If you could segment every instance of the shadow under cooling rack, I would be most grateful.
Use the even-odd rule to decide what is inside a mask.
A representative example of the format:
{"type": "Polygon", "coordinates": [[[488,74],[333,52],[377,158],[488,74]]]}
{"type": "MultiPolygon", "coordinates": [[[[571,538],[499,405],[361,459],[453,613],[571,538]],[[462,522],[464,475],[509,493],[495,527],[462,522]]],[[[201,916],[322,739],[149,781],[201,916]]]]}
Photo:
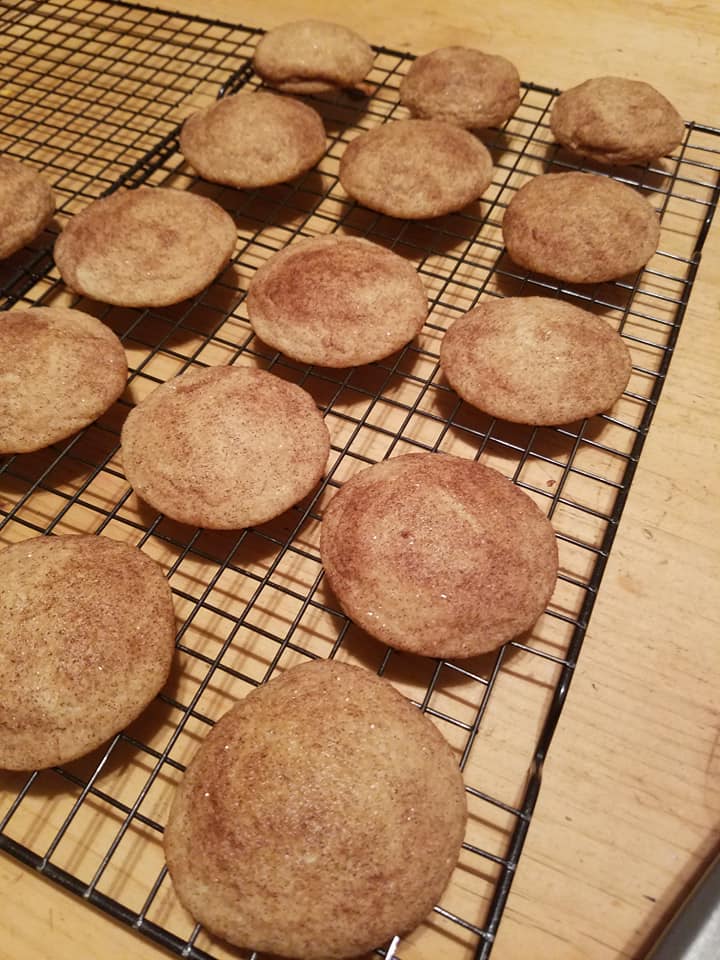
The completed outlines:
{"type": "Polygon", "coordinates": [[[350,202],[338,182],[338,162],[346,144],[362,130],[405,116],[396,91],[413,57],[378,47],[364,98],[340,93],[311,99],[328,131],[328,151],[313,171],[286,185],[243,192],[200,181],[184,163],[176,141],[184,117],[226,92],[259,85],[250,65],[260,30],[101,0],[72,1],[0,3],[1,150],[42,170],[59,200],[56,219],[38,240],[0,265],[0,288],[6,306],[74,304],[99,317],[122,338],[130,363],[129,389],[103,417],[73,438],[36,453],[6,458],[0,466],[0,540],[8,544],[34,535],[91,532],[134,543],[163,565],[173,592],[179,626],[175,666],[168,686],[144,715],[102,749],[61,769],[0,776],[0,848],[179,955],[213,960],[254,956],[231,948],[197,927],[177,902],[166,874],[161,837],[174,787],[208,729],[232,703],[276,672],[309,658],[337,656],[382,673],[434,720],[455,751],[465,777],[470,817],[460,863],[442,902],[418,931],[377,951],[387,957],[441,956],[447,960],[489,957],[540,788],[542,767],[567,691],[636,465],[662,389],[718,196],[718,130],[691,122],[676,153],[649,168],[617,168],[611,174],[644,193],[662,216],[661,249],[639,275],[596,286],[571,286],[521,271],[505,256],[500,227],[504,210],[518,188],[537,172],[581,168],[552,141],[547,118],[557,91],[523,83],[521,104],[503,129],[482,133],[494,161],[494,180],[482,199],[457,214],[415,224],[384,217],[350,202]],[[338,486],[369,463],[412,451],[439,451],[480,459],[515,480],[551,518],[558,537],[561,574],[551,604],[532,632],[492,655],[454,663],[411,657],[382,648],[344,618],[323,579],[317,541],[323,509],[338,486]],[[312,496],[274,521],[252,530],[216,533],[175,524],[137,500],[125,479],[118,455],[119,433],[128,409],[160,383],[190,367],[238,362],[259,366],[308,389],[323,412],[333,441],[327,477],[312,496]],[[599,313],[623,335],[634,357],[628,389],[609,414],[557,429],[523,427],[492,419],[462,404],[439,372],[439,346],[447,326],[482,299],[522,294],[553,295],[599,313]],[[342,371],[303,366],[276,353],[252,336],[244,301],[248,283],[261,263],[295,238],[337,232],[370,238],[414,262],[429,294],[431,314],[418,339],[384,362],[342,371]],[[144,183],[190,190],[220,202],[237,223],[238,241],[233,261],[209,288],[191,300],[162,310],[128,310],[69,296],[53,264],[51,246],[66,219],[109,190],[144,183]]]}

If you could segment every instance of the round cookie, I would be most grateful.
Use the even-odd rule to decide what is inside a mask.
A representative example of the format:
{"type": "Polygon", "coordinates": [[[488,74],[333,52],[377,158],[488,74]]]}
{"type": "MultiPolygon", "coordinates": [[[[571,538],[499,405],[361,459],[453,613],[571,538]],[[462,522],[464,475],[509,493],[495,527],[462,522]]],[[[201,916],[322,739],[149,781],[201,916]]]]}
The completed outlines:
{"type": "Polygon", "coordinates": [[[684,133],[684,121],[673,105],[650,84],[640,81],[610,76],[588,80],[560,94],[553,107],[550,119],[551,129],[557,141],[569,150],[603,164],[649,163],[671,152],[682,140],[684,133]]]}
{"type": "Polygon", "coordinates": [[[338,88],[351,88],[362,82],[372,66],[374,54],[367,42],[356,33],[339,24],[315,19],[304,19],[283,24],[267,32],[258,43],[253,62],[255,70],[265,82],[287,93],[306,94],[325,92],[338,88]]]}
{"type": "Polygon", "coordinates": [[[467,402],[492,416],[513,422],[534,425],[559,425],[592,416],[610,408],[627,386],[632,367],[630,353],[621,336],[603,319],[568,303],[545,297],[517,297],[483,302],[453,323],[443,339],[440,356],[442,369],[453,388],[467,402]]]}
{"type": "Polygon", "coordinates": [[[155,187],[140,187],[132,190],[122,190],[93,202],[68,222],[55,244],[54,258],[63,280],[73,291],[106,303],[131,307],[156,307],[174,304],[197,294],[211,283],[232,256],[236,240],[236,228],[231,216],[212,200],[184,191],[155,187]]]}
{"type": "Polygon", "coordinates": [[[350,196],[367,207],[389,216],[411,219],[420,219],[436,217],[461,209],[482,195],[491,182],[493,168],[489,151],[473,134],[452,124],[437,120],[409,119],[383,124],[356,137],[346,148],[341,158],[339,173],[341,185],[350,196]]]}
{"type": "Polygon", "coordinates": [[[95,749],[133,721],[158,693],[167,679],[174,651],[175,621],[170,588],[159,566],[135,547],[98,536],[50,536],[33,538],[6,548],[0,554],[0,686],[0,769],[29,770],[64,764],[95,749]]]}
{"type": "Polygon", "coordinates": [[[326,147],[326,135],[321,116],[309,106],[295,99],[268,92],[241,91],[220,100],[190,116],[183,125],[180,135],[180,148],[185,158],[203,179],[239,188],[257,188],[287,182],[312,168],[324,154],[326,147]]]}
{"type": "Polygon", "coordinates": [[[51,220],[55,210],[55,200],[51,188],[40,174],[32,167],[8,157],[0,157],[0,259],[5,259],[28,244],[38,236],[51,220]]]}
{"type": "Polygon", "coordinates": [[[637,271],[647,263],[656,251],[660,235],[660,224],[657,214],[651,205],[640,193],[625,185],[601,175],[577,172],[537,175],[519,190],[508,205],[503,219],[502,230],[508,254],[520,266],[567,282],[586,283],[613,280],[637,271]]]}
{"type": "Polygon", "coordinates": [[[180,901],[208,930],[234,944],[287,957],[321,960],[361,955],[420,924],[440,898],[459,856],[467,817],[464,787],[455,756],[437,728],[387,681],[362,668],[331,661],[313,661],[291,669],[250,693],[219,720],[198,750],[176,792],[165,832],[165,851],[171,879],[180,901]]]}
{"type": "Polygon", "coordinates": [[[127,380],[128,368],[124,348],[115,334],[101,321],[81,311],[67,308],[38,307],[30,309],[14,309],[0,315],[0,453],[22,453],[38,450],[72,435],[101,416],[122,394],[127,380]]]}
{"type": "Polygon", "coordinates": [[[399,90],[400,101],[415,117],[440,119],[466,128],[477,129],[499,126],[512,116],[520,103],[520,76],[515,66],[503,57],[460,46],[452,46],[438,49],[417,58],[401,82],[399,90]]]}
{"type": "Polygon", "coordinates": [[[212,529],[239,529],[271,520],[299,501],[317,484],[325,469],[329,452],[329,431],[311,396],[301,388],[264,371],[245,367],[222,366],[191,370],[158,387],[129,413],[121,433],[121,455],[127,479],[140,497],[156,509],[179,522],[212,529]]]}
{"type": "Polygon", "coordinates": [[[336,368],[363,364],[385,358],[408,343],[422,328],[428,312],[427,296],[421,280],[413,265],[395,253],[361,238],[332,235],[308,239],[292,244],[275,254],[257,271],[250,284],[247,297],[248,317],[257,335],[267,344],[298,361],[336,368]]]}
{"type": "Polygon", "coordinates": [[[340,489],[328,506],[322,521],[320,552],[327,579],[345,613],[369,634],[393,648],[433,657],[463,658],[486,653],[532,627],[547,605],[557,578],[558,556],[552,525],[531,498],[498,471],[476,462],[444,454],[408,454],[382,462],[358,473],[340,489]]]}

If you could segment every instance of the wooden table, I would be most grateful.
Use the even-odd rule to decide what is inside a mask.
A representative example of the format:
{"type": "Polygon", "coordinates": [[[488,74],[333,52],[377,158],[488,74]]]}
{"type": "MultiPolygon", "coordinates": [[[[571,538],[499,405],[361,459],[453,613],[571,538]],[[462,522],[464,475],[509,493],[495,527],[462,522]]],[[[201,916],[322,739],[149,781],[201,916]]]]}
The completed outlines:
{"type": "MultiPolygon", "coordinates": [[[[720,500],[718,487],[720,436],[720,225],[716,222],[709,238],[672,366],[621,524],[562,720],[545,768],[543,789],[493,955],[500,960],[612,960],[641,957],[686,889],[719,845],[720,755],[718,728],[720,669],[718,581],[720,577],[720,500]]],[[[170,0],[159,7],[266,27],[303,16],[319,16],[345,23],[374,43],[418,53],[455,43],[503,54],[518,65],[523,79],[565,88],[591,76],[613,74],[645,79],[664,91],[687,119],[720,125],[720,8],[719,4],[610,0],[606,3],[446,0],[442,3],[371,2],[342,6],[319,0],[304,3],[215,0],[170,0]]],[[[164,953],[4,857],[0,859],[0,958],[132,958],[149,960],[164,953]]]]}

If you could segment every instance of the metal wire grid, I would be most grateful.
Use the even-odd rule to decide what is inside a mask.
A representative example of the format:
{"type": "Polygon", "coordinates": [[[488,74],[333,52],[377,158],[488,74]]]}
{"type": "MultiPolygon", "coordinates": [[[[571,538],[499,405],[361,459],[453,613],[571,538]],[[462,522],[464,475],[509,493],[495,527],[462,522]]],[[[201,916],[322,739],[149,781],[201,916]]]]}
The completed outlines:
{"type": "Polygon", "coordinates": [[[613,174],[646,192],[663,215],[662,250],[636,279],[589,288],[563,285],[518,270],[504,254],[500,232],[502,212],[516,189],[534,173],[578,166],[552,143],[546,122],[554,91],[527,83],[516,117],[486,139],[495,159],[495,177],[482,202],[432,223],[413,224],[385,218],[348,202],[337,181],[337,163],[346,142],[361,130],[401,115],[396,90],[410,57],[378,47],[368,100],[337,95],[313,100],[329,128],[329,149],[316,171],[280,188],[241,192],[198,182],[177,152],[177,125],[189,112],[226,90],[257,83],[248,62],[260,31],[113,2],[0,4],[3,151],[37,165],[54,184],[62,220],[117,184],[173,185],[212,196],[235,216],[239,240],[234,262],[206,292],[167,310],[122,310],[67,297],[49,252],[58,225],[2,266],[0,280],[7,305],[73,303],[99,316],[123,338],[132,367],[128,393],[104,417],[71,440],[35,454],[8,458],[2,467],[0,526],[4,543],[38,534],[93,531],[137,544],[166,568],[180,623],[176,669],[167,688],[145,715],[102,750],[65,768],[0,779],[0,847],[180,955],[196,958],[256,956],[229,948],[198,928],[177,904],[166,876],[160,839],[170,797],[189,756],[229,704],[278,670],[309,657],[336,656],[360,662],[384,674],[435,720],[454,748],[464,769],[471,817],[458,872],[436,913],[420,931],[377,952],[412,958],[416,941],[429,955],[486,958],[490,953],[539,790],[543,763],[567,690],[624,502],[669,364],[718,195],[718,131],[691,123],[676,156],[648,170],[631,168],[613,174]],[[408,657],[382,649],[347,621],[324,586],[316,540],[323,507],[338,485],[369,462],[413,450],[442,451],[481,458],[510,476],[549,513],[558,534],[562,572],[552,604],[533,632],[489,657],[453,663],[408,657]],[[131,495],[117,456],[119,429],[129,406],[164,380],[192,365],[236,362],[256,364],[309,389],[323,411],[334,442],[326,482],[301,505],[261,528],[229,533],[191,530],[155,514],[131,495]],[[609,415],[559,429],[529,429],[492,420],[460,403],[438,372],[438,347],[446,326],[481,298],[518,293],[556,295],[601,313],[623,333],[633,350],[634,372],[627,393],[609,415]],[[430,321],[417,341],[384,362],[343,372],[296,365],[254,339],[243,308],[246,285],[258,265],[292,239],[336,230],[366,236],[415,261],[432,299],[430,321]]]}

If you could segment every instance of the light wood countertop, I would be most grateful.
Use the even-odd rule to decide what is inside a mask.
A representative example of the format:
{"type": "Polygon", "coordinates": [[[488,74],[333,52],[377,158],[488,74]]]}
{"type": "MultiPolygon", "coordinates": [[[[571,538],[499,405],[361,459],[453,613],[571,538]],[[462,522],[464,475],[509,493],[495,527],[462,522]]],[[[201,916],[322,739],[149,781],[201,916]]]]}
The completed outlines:
{"type": "MultiPolygon", "coordinates": [[[[720,595],[720,224],[716,219],[708,239],[673,361],[622,519],[560,725],[545,766],[541,794],[493,954],[494,960],[616,960],[642,957],[663,922],[720,843],[720,595]]],[[[156,4],[164,8],[266,28],[307,15],[345,23],[374,43],[419,54],[444,45],[461,44],[505,55],[517,65],[524,80],[563,89],[591,76],[617,74],[646,80],[665,92],[686,118],[720,127],[720,8],[719,4],[610,0],[606,3],[450,0],[443,2],[341,5],[315,0],[303,3],[214,0],[172,0],[156,4]]],[[[163,951],[47,883],[7,857],[0,857],[0,960],[88,958],[150,960],[164,955],[163,951]]]]}

